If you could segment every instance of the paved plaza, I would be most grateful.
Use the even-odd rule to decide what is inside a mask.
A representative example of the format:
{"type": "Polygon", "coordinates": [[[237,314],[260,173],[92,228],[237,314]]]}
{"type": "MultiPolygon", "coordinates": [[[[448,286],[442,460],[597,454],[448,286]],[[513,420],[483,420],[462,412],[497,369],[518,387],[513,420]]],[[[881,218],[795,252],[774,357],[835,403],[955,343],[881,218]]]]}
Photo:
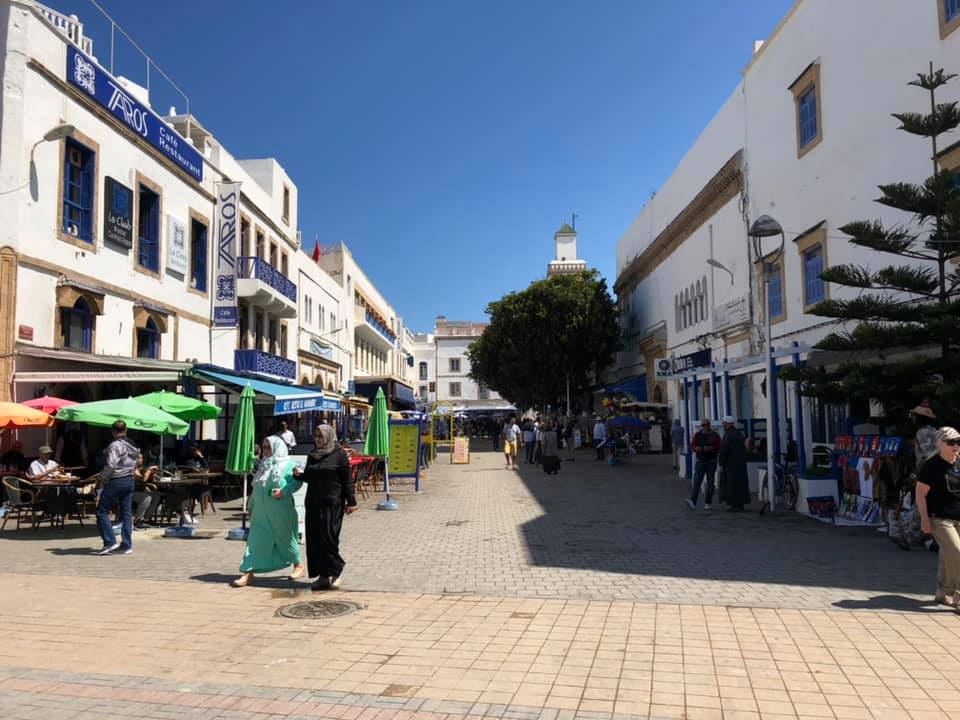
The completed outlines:
{"type": "Polygon", "coordinates": [[[376,720],[454,720],[486,717],[513,720],[612,720],[616,718],[960,718],[960,678],[955,653],[960,637],[960,617],[930,603],[937,558],[927,551],[902,552],[872,529],[834,527],[788,514],[690,512],[681,503],[686,484],[674,476],[665,457],[642,457],[614,467],[592,461],[587,452],[549,478],[531,466],[507,472],[499,454],[475,452],[469,466],[451,466],[442,460],[431,468],[417,497],[401,486],[398,513],[377,512],[372,497],[345,524],[343,543],[348,564],[342,592],[319,594],[276,573],[247,589],[230,588],[243,545],[225,540],[223,531],[236,523],[234,503],[203,519],[203,539],[167,539],[152,531],[136,534],[134,555],[99,558],[88,554],[97,543],[93,528],[2,533],[0,591],[6,610],[0,618],[0,713],[6,718],[265,718],[288,717],[376,720]],[[351,614],[322,620],[287,619],[277,613],[285,605],[311,599],[350,600],[361,607],[351,614]]]}

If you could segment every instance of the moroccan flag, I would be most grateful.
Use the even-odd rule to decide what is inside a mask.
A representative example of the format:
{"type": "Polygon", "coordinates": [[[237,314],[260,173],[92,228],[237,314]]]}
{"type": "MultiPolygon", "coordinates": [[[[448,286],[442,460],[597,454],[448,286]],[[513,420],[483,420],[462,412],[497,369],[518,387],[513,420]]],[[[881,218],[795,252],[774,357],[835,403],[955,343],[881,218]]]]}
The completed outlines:
{"type": "Polygon", "coordinates": [[[318,241],[315,241],[315,244],[312,256],[313,262],[318,262],[321,256],[320,246],[318,241]]]}

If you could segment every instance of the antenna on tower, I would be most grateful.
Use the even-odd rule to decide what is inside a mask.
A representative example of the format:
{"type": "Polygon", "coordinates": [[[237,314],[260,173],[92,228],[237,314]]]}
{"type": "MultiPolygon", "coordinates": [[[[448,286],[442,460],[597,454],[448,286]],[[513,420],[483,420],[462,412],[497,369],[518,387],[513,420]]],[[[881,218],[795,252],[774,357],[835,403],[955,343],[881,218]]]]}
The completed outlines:
{"type": "Polygon", "coordinates": [[[573,212],[571,218],[571,226],[574,231],[576,230],[576,219],[580,216],[575,212],[573,212]]]}

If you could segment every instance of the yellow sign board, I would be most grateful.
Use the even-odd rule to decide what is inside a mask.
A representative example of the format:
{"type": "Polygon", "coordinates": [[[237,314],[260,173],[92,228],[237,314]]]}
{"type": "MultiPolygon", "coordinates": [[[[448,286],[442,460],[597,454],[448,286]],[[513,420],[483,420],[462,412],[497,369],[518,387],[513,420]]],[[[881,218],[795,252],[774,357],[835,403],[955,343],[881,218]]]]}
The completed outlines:
{"type": "Polygon", "coordinates": [[[469,437],[457,437],[454,439],[453,458],[453,464],[469,464],[469,456],[470,452],[469,447],[469,437]]]}
{"type": "Polygon", "coordinates": [[[389,467],[391,476],[417,476],[419,467],[419,452],[420,430],[419,425],[415,423],[398,423],[390,422],[390,446],[389,467]]]}

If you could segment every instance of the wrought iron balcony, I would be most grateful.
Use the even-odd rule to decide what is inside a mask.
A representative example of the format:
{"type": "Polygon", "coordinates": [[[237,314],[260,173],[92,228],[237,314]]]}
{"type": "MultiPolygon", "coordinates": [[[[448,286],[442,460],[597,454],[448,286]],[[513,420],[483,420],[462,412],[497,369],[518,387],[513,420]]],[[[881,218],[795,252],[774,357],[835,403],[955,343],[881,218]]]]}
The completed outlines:
{"type": "Polygon", "coordinates": [[[296,362],[289,359],[258,350],[243,350],[239,349],[234,351],[234,369],[238,371],[253,372],[292,380],[296,379],[296,362]]]}
{"type": "Polygon", "coordinates": [[[238,259],[238,279],[248,279],[261,281],[296,304],[297,300],[297,288],[295,284],[263,259],[255,256],[242,256],[238,259]]]}

